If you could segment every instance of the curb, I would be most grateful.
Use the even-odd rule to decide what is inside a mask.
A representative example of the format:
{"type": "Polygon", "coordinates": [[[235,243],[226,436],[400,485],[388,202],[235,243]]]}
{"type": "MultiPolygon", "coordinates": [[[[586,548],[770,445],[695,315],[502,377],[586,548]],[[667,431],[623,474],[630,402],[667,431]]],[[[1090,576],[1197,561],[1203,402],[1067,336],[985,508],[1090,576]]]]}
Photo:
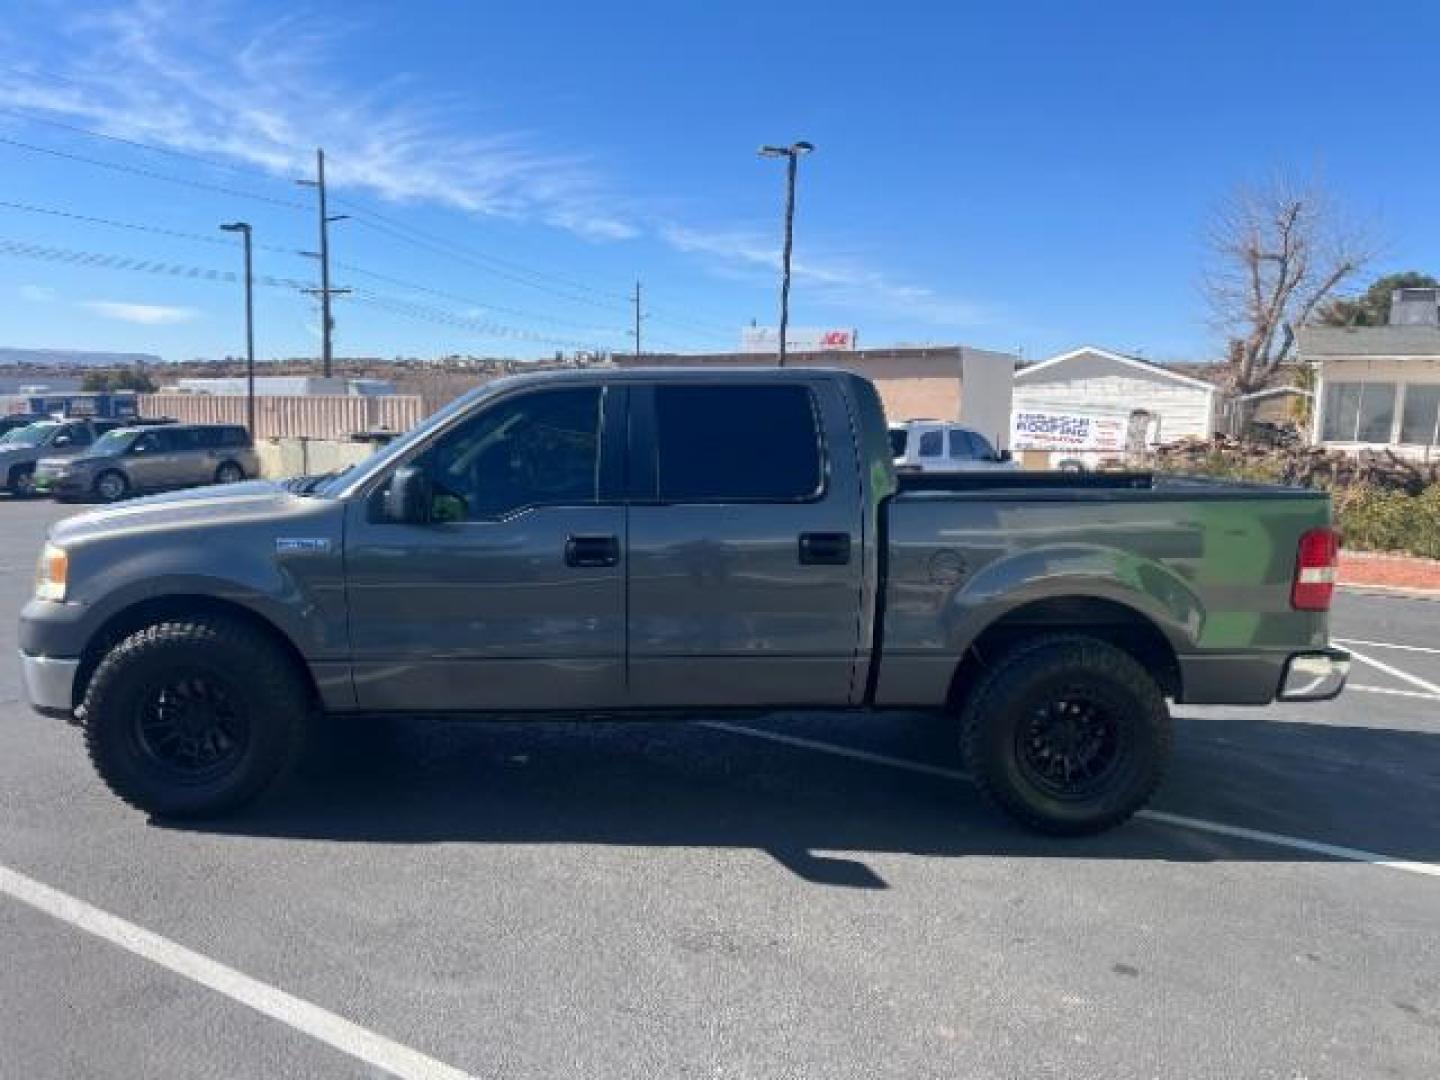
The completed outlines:
{"type": "Polygon", "coordinates": [[[1413,599],[1440,602],[1440,589],[1428,589],[1372,584],[1339,582],[1336,589],[1349,593],[1381,597],[1413,599]]]}

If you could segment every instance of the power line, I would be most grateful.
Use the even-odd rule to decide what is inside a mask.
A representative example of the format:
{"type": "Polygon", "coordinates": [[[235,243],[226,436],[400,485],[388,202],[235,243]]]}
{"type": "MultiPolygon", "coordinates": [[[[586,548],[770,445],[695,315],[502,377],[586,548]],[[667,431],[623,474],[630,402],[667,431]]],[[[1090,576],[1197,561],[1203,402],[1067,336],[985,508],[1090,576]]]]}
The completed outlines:
{"type": "MultiPolygon", "coordinates": [[[[44,245],[15,239],[0,238],[0,255],[89,268],[122,271],[222,283],[236,283],[242,278],[236,272],[129,256],[44,245]]],[[[393,313],[465,329],[494,338],[506,338],[587,350],[595,348],[595,342],[554,337],[503,324],[484,322],[365,290],[358,290],[352,301],[393,313]]],[[[269,275],[255,275],[255,284],[299,294],[310,288],[307,281],[269,275]]]]}
{"type": "Polygon", "coordinates": [[[584,304],[604,310],[615,311],[619,306],[620,301],[606,302],[557,288],[489,264],[492,260],[410,235],[368,219],[368,213],[363,211],[355,219],[357,224],[432,252],[440,254],[475,267],[485,272],[553,295],[572,303],[584,304]]]}
{"type": "MultiPolygon", "coordinates": [[[[87,215],[38,205],[0,200],[0,208],[8,209],[140,232],[214,245],[230,246],[233,242],[223,237],[198,234],[156,226],[87,215]]],[[[299,255],[295,249],[272,245],[254,244],[255,249],[290,255],[299,255]]]]}
{"type": "MultiPolygon", "coordinates": [[[[348,262],[334,260],[331,264],[354,274],[358,274],[397,286],[475,307],[545,323],[581,329],[594,329],[593,324],[557,318],[522,309],[493,304],[376,271],[348,262]]],[[[230,246],[232,241],[224,237],[199,234],[143,223],[122,221],[32,204],[0,200],[0,208],[53,217],[211,245],[230,246]]],[[[254,249],[299,257],[302,253],[293,248],[255,243],[254,249]]]]}
{"type": "MultiPolygon", "coordinates": [[[[613,304],[629,304],[628,296],[595,287],[568,276],[533,269],[497,256],[482,254],[385,215],[356,198],[333,194],[332,200],[355,209],[358,223],[390,237],[470,263],[489,273],[549,293],[570,302],[612,309],[613,304]],[[609,301],[603,305],[591,296],[609,301]]],[[[160,181],[301,210],[309,209],[299,202],[102,160],[0,136],[0,144],[160,181]]],[[[240,165],[143,141],[119,136],[0,105],[0,112],[72,133],[270,181],[281,179],[258,167],[240,165]]],[[[724,338],[730,331],[703,322],[652,312],[651,319],[714,338],[724,338]]],[[[274,252],[282,249],[263,247],[274,252]]]]}
{"type": "Polygon", "coordinates": [[[89,157],[0,136],[0,143],[28,151],[83,163],[102,168],[206,191],[259,201],[294,209],[309,210],[302,204],[292,200],[287,200],[219,185],[172,176],[168,174],[89,157]]]}
{"type": "Polygon", "coordinates": [[[481,301],[456,293],[420,284],[345,262],[337,260],[332,264],[353,274],[358,274],[404,288],[450,300],[470,306],[535,320],[544,323],[581,329],[593,329],[593,324],[548,316],[525,310],[481,301]]]}
{"type": "Polygon", "coordinates": [[[601,351],[594,340],[560,338],[495,323],[471,319],[449,312],[393,298],[379,296],[364,290],[356,290],[351,302],[419,320],[463,329],[482,337],[512,339],[589,351],[601,351]]]}
{"type": "Polygon", "coordinates": [[[563,287],[577,292],[590,294],[614,302],[628,302],[628,297],[622,294],[599,288],[555,272],[537,270],[497,256],[477,253],[449,239],[436,236],[416,227],[380,213],[356,198],[336,195],[334,201],[347,205],[362,215],[412,236],[417,240],[449,249],[518,274],[544,281],[552,281],[563,287]]]}
{"type": "Polygon", "coordinates": [[[283,182],[283,178],[258,167],[237,164],[143,141],[119,136],[10,107],[0,106],[0,113],[8,114],[32,123],[41,124],[81,135],[204,165],[208,167],[226,170],[239,174],[254,176],[273,182],[283,182]]]}

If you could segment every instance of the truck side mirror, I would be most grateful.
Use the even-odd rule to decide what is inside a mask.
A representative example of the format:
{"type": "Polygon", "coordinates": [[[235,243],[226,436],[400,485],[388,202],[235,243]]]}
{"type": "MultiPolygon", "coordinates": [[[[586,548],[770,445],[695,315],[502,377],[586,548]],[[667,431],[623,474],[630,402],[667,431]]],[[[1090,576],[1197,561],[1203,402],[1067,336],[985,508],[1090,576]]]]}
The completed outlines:
{"type": "Polygon", "coordinates": [[[425,524],[430,521],[433,498],[433,488],[429,476],[423,468],[412,466],[403,466],[395,471],[386,490],[383,505],[383,517],[385,521],[398,524],[425,524]]]}

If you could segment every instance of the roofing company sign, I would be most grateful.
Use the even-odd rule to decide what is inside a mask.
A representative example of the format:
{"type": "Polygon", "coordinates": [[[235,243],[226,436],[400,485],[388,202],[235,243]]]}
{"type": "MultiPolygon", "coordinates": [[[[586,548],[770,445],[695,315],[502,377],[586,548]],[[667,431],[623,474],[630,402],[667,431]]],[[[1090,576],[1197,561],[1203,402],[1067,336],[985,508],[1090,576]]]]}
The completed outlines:
{"type": "Polygon", "coordinates": [[[1031,450],[1037,451],[1122,452],[1126,450],[1130,419],[1122,415],[1089,414],[1036,410],[1016,410],[1012,416],[1011,449],[1016,451],[1031,450]]]}
{"type": "MultiPolygon", "coordinates": [[[[787,329],[786,343],[788,351],[799,352],[852,351],[856,348],[857,332],[853,329],[791,328],[787,329]]],[[[778,351],[779,337],[778,329],[771,327],[752,327],[742,329],[741,351],[747,353],[773,353],[778,351]]]]}

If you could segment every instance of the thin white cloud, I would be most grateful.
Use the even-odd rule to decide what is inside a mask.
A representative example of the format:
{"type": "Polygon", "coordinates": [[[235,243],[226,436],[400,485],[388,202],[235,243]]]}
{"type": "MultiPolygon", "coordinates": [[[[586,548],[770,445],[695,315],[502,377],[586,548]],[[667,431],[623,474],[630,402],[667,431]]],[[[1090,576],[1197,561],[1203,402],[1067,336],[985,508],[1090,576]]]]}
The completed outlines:
{"type": "Polygon", "coordinates": [[[170,325],[190,321],[198,316],[199,312],[192,308],[174,306],[98,300],[85,302],[80,305],[89,311],[106,318],[144,325],[170,325]]]}
{"type": "MultiPolygon", "coordinates": [[[[814,299],[831,307],[914,318],[939,326],[971,327],[991,322],[991,316],[982,306],[959,298],[948,297],[928,287],[900,282],[852,258],[823,255],[792,259],[792,276],[797,284],[805,283],[814,299]]],[[[782,262],[779,245],[752,230],[703,230],[671,223],[661,227],[661,237],[676,250],[703,255],[715,260],[714,270],[728,276],[747,271],[764,271],[768,277],[778,271],[782,262]]]]}
{"type": "Polygon", "coordinates": [[[65,60],[44,72],[7,69],[0,73],[0,104],[79,122],[109,134],[250,165],[287,179],[313,174],[315,145],[327,148],[327,177],[336,189],[366,192],[396,203],[428,202],[480,214],[541,221],[591,240],[630,239],[640,231],[582,157],[546,151],[524,133],[459,134],[466,125],[464,102],[441,100],[417,102],[406,78],[381,79],[360,92],[328,73],[339,40],[320,20],[291,16],[256,29],[245,25],[243,4],[138,0],[72,18],[63,28],[65,60]]]}
{"type": "MultiPolygon", "coordinates": [[[[328,176],[337,192],[364,193],[395,203],[436,205],[470,213],[545,224],[593,242],[612,242],[647,237],[700,259],[707,271],[721,277],[758,282],[778,264],[778,246],[768,231],[657,223],[641,202],[623,197],[584,154],[554,152],[532,133],[482,130],[467,102],[421,94],[409,77],[374,78],[362,90],[338,72],[345,44],[330,20],[291,15],[256,28],[240,0],[131,0],[61,18],[55,52],[62,56],[44,69],[0,68],[0,105],[47,115],[119,136],[253,167],[285,180],[313,174],[315,145],[326,146],[328,176]]],[[[807,299],[843,310],[908,319],[936,326],[965,327],[994,321],[987,311],[971,302],[897,279],[852,256],[814,253],[809,244],[793,266],[807,299]]]]}
{"type": "Polygon", "coordinates": [[[18,292],[22,299],[34,303],[45,303],[54,301],[57,297],[55,290],[49,287],[30,284],[24,284],[19,287],[18,292]]]}

